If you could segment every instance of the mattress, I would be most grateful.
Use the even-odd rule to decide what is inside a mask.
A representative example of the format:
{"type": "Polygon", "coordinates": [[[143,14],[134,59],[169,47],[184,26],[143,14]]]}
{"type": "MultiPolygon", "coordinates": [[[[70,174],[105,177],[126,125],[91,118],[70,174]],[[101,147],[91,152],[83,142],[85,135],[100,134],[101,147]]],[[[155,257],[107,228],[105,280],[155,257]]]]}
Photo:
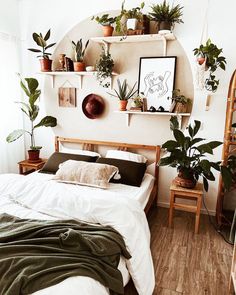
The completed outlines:
{"type": "MultiPolygon", "coordinates": [[[[145,214],[141,212],[145,207],[154,184],[154,177],[145,173],[141,187],[135,187],[119,184],[109,184],[109,188],[104,190],[90,187],[68,184],[62,184],[54,185],[55,181],[51,181],[52,175],[35,172],[26,176],[16,175],[1,175],[0,180],[0,192],[3,196],[0,199],[0,213],[5,212],[23,218],[50,219],[77,217],[77,214],[83,220],[112,226],[119,231],[125,238],[130,250],[137,251],[132,253],[132,261],[126,262],[122,257],[120,261],[119,268],[122,274],[124,286],[126,285],[130,277],[127,267],[128,267],[136,287],[140,294],[150,295],[153,287],[154,279],[152,261],[150,253],[150,232],[146,221],[145,214]],[[7,193],[16,198],[16,202],[12,202],[7,195],[3,197],[7,193]],[[148,264],[144,269],[139,267],[141,261],[148,264]],[[150,283],[145,285],[146,279],[143,281],[144,276],[149,277],[150,283]],[[40,212],[53,213],[52,217],[41,214],[40,212]],[[27,205],[22,207],[19,203],[27,205]],[[118,212],[123,213],[117,217],[118,212]],[[123,222],[129,219],[129,223],[123,222]],[[141,248],[137,250],[139,244],[141,248]],[[100,204],[101,208],[96,204],[100,204]],[[138,269],[134,273],[134,269],[138,269]]],[[[109,295],[108,290],[98,282],[90,278],[89,277],[72,277],[65,280],[58,284],[34,293],[34,295],[65,295],[63,294],[77,295],[80,289],[83,295],[109,295]]]]}

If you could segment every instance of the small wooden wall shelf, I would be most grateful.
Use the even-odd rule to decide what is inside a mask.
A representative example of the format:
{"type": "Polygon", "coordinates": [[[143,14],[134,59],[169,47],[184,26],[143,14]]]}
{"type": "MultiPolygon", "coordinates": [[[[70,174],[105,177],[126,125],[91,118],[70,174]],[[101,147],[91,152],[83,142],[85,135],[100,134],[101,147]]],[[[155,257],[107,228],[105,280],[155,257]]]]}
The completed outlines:
{"type": "Polygon", "coordinates": [[[149,42],[159,41],[163,42],[163,56],[166,56],[167,42],[168,41],[172,41],[177,39],[173,33],[169,33],[167,34],[157,34],[137,35],[131,35],[123,37],[123,36],[100,37],[94,37],[90,39],[94,42],[95,42],[106,45],[108,48],[110,44],[118,43],[119,44],[126,43],[130,43],[149,42]]]}
{"type": "MultiPolygon", "coordinates": [[[[73,76],[77,76],[79,80],[79,86],[78,88],[82,89],[82,84],[84,75],[85,76],[95,76],[97,72],[96,71],[86,72],[88,71],[76,72],[72,72],[56,71],[53,71],[49,72],[38,72],[38,74],[49,76],[51,77],[51,84],[53,89],[55,85],[55,77],[59,76],[68,77],[66,78],[73,76]]],[[[112,76],[118,76],[119,74],[113,71],[112,76]]],[[[111,87],[109,88],[112,88],[112,78],[111,81],[111,87]]]]}
{"type": "Polygon", "coordinates": [[[176,116],[178,118],[179,124],[181,127],[182,125],[182,117],[188,117],[192,114],[188,113],[179,113],[161,112],[147,112],[129,111],[115,111],[115,113],[117,113],[121,114],[126,115],[126,122],[128,127],[130,124],[130,117],[133,115],[150,116],[176,116]]]}

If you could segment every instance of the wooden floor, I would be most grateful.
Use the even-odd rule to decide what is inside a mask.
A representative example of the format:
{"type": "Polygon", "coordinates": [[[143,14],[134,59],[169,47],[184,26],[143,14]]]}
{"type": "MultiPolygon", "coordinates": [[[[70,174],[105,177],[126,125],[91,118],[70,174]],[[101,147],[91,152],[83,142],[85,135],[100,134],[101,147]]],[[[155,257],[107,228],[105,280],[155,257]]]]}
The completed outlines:
{"type": "MultiPolygon", "coordinates": [[[[232,255],[233,247],[225,242],[215,231],[208,219],[208,215],[201,215],[199,234],[194,234],[194,215],[190,213],[175,211],[174,216],[174,228],[172,229],[167,227],[168,221],[168,209],[160,208],[153,208],[148,218],[152,235],[151,248],[154,264],[156,280],[154,295],[178,295],[182,294],[187,295],[227,295],[228,284],[232,255]]],[[[125,291],[125,295],[136,295],[137,293],[132,285],[133,284],[129,284],[125,291]]]]}

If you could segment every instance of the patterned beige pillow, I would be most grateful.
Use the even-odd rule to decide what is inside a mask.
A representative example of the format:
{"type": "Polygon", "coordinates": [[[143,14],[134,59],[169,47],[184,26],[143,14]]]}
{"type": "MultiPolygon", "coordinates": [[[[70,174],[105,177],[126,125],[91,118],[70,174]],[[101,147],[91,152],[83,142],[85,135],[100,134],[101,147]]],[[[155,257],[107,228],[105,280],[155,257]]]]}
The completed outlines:
{"type": "Polygon", "coordinates": [[[95,163],[81,161],[69,160],[62,163],[60,167],[53,179],[62,182],[77,184],[95,187],[102,188],[107,188],[110,180],[115,174],[119,172],[118,168],[112,165],[95,163]]]}

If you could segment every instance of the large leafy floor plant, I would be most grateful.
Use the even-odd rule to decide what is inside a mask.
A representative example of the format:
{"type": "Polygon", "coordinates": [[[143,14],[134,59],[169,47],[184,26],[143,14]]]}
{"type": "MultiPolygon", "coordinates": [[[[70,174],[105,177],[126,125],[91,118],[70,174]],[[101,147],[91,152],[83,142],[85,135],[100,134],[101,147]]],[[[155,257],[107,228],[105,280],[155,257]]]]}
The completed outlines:
{"type": "Polygon", "coordinates": [[[57,124],[57,118],[50,116],[46,116],[40,120],[36,125],[35,120],[37,119],[39,112],[39,107],[37,103],[41,93],[41,90],[37,88],[39,84],[37,80],[33,78],[24,78],[26,79],[21,79],[20,83],[21,87],[28,99],[27,103],[23,101],[17,102],[21,107],[21,111],[29,118],[30,122],[30,130],[23,129],[19,129],[15,130],[8,135],[6,139],[8,143],[15,141],[23,135],[26,134],[30,135],[30,139],[31,143],[30,148],[32,150],[37,150],[41,149],[41,146],[36,146],[35,141],[35,129],[42,127],[55,127],[57,124]]]}
{"type": "Polygon", "coordinates": [[[223,143],[216,141],[205,142],[205,138],[197,137],[197,135],[201,126],[201,122],[196,120],[195,119],[193,127],[192,125],[188,125],[188,135],[185,135],[182,131],[178,129],[178,125],[173,122],[171,126],[173,131],[174,138],[173,140],[169,140],[162,145],[162,148],[169,152],[169,155],[162,158],[159,164],[161,166],[168,166],[176,168],[179,174],[178,175],[180,178],[192,180],[194,186],[201,176],[203,179],[204,188],[207,192],[209,186],[208,181],[215,181],[215,177],[213,174],[212,169],[214,169],[221,172],[224,184],[226,189],[229,189],[232,183],[232,174],[228,166],[223,166],[221,161],[214,162],[207,159],[207,155],[213,155],[213,150],[223,143]]]}

